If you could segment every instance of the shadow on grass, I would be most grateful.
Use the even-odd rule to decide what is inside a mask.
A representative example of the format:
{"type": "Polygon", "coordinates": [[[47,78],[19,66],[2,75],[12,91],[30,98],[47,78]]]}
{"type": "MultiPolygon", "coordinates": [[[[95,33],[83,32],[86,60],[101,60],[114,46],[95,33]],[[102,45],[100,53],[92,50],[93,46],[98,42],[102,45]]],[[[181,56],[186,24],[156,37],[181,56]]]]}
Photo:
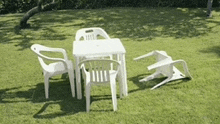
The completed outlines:
{"type": "Polygon", "coordinates": [[[209,48],[207,48],[206,50],[202,50],[199,52],[206,53],[214,53],[218,55],[220,58],[220,46],[213,46],[209,48]]]}
{"type": "MultiPolygon", "coordinates": [[[[43,105],[36,114],[33,115],[34,118],[43,119],[54,118],[64,116],[72,115],[76,114],[80,112],[86,112],[86,100],[84,96],[84,92],[82,92],[82,99],[77,99],[77,94],[73,99],[71,92],[70,84],[68,78],[68,77],[62,80],[54,78],[50,79],[49,97],[47,100],[45,97],[44,82],[41,82],[34,86],[26,86],[11,88],[4,89],[0,89],[0,93],[1,95],[0,100],[0,104],[19,103],[24,102],[39,103],[43,104],[43,105]],[[57,108],[58,107],[53,108],[53,106],[60,106],[57,108]]],[[[111,94],[109,91],[109,95],[92,95],[91,98],[91,103],[96,101],[105,100],[110,100],[111,102],[111,94]]],[[[113,111],[113,109],[111,108],[103,108],[105,109],[95,110],[89,110],[95,112],[113,111]]],[[[84,87],[82,83],[82,91],[84,91],[84,87]]]]}
{"type": "Polygon", "coordinates": [[[74,36],[77,30],[81,28],[90,27],[102,27],[111,37],[124,38],[129,38],[135,41],[140,41],[151,40],[158,37],[169,37],[180,38],[195,37],[199,36],[204,35],[211,32],[211,28],[206,25],[210,22],[215,23],[219,23],[206,18],[205,9],[195,8],[190,9],[184,8],[113,8],[109,9],[82,10],[73,10],[51,11],[38,14],[32,17],[29,22],[32,26],[28,29],[22,30],[18,30],[18,27],[15,26],[19,24],[19,19],[21,19],[24,14],[13,14],[5,15],[1,17],[0,26],[1,26],[0,35],[1,39],[0,43],[12,43],[17,42],[17,46],[22,48],[18,50],[22,50],[28,48],[33,44],[29,43],[34,40],[57,40],[61,41],[66,39],[68,35],[69,36],[74,36]],[[60,27],[74,30],[75,32],[59,32],[60,27]]]}
{"type": "MultiPolygon", "coordinates": [[[[134,77],[127,79],[129,80],[133,82],[133,83],[139,87],[139,88],[134,90],[130,90],[129,93],[135,92],[139,90],[142,90],[149,89],[158,84],[167,78],[165,77],[161,77],[157,78],[144,82],[139,82],[139,80],[145,78],[145,77],[151,75],[149,74],[140,74],[142,75],[138,75],[134,77]]],[[[186,82],[190,80],[187,78],[183,78],[185,79],[176,80],[168,82],[167,83],[162,85],[159,87],[157,88],[159,88],[166,85],[171,86],[175,86],[186,82]]],[[[176,89],[176,87],[173,88],[176,89]]]]}
{"type": "Polygon", "coordinates": [[[37,103],[44,103],[42,107],[37,113],[32,116],[35,118],[43,119],[46,118],[54,118],[62,116],[70,115],[75,114],[79,112],[84,112],[86,111],[86,107],[85,103],[86,103],[84,96],[81,100],[78,100],[75,96],[75,98],[72,97],[71,92],[70,84],[68,79],[62,80],[55,79],[51,79],[50,82],[49,97],[47,100],[45,97],[44,84],[43,82],[39,83],[35,86],[28,86],[18,87],[7,89],[0,89],[1,98],[0,99],[0,104],[3,103],[3,104],[14,103],[28,102],[37,103]],[[54,105],[58,105],[60,109],[58,109],[60,111],[56,112],[48,112],[47,108],[49,108],[54,105]]]}
{"type": "Polygon", "coordinates": [[[86,111],[85,104],[85,99],[83,98],[82,100],[78,100],[73,98],[66,98],[62,100],[48,101],[45,103],[44,104],[42,108],[35,114],[32,116],[35,118],[41,119],[54,118],[64,116],[72,115],[80,112],[84,112],[86,111]],[[49,110],[46,110],[52,106],[54,105],[58,105],[60,106],[60,110],[59,111],[57,110],[59,112],[46,112],[49,110]]]}

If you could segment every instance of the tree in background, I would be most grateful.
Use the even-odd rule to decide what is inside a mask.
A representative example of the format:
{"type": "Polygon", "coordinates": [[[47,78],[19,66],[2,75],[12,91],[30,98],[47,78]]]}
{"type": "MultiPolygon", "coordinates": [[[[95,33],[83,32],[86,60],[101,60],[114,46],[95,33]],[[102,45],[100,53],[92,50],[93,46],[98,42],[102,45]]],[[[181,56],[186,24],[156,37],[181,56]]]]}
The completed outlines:
{"type": "Polygon", "coordinates": [[[22,29],[30,27],[30,26],[31,25],[26,22],[30,19],[29,18],[42,11],[45,11],[50,10],[56,6],[57,2],[56,0],[52,0],[52,2],[48,3],[44,5],[43,6],[44,0],[38,0],[37,6],[31,9],[26,13],[25,14],[21,20],[20,23],[20,28],[22,28],[22,29]]]}
{"type": "Polygon", "coordinates": [[[207,7],[207,17],[212,17],[212,6],[213,0],[208,0],[207,7]]]}

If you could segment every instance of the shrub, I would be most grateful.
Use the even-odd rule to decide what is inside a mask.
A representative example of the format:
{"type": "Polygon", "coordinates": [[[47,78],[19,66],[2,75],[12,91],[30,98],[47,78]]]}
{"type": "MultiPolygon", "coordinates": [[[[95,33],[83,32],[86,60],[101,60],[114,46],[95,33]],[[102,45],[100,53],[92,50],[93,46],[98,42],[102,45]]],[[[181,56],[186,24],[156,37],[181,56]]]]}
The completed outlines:
{"type": "MultiPolygon", "coordinates": [[[[91,9],[96,8],[115,7],[206,7],[207,5],[207,0],[59,0],[58,5],[56,9],[91,9]]],[[[21,12],[25,12],[34,7],[37,5],[37,1],[35,0],[0,0],[0,14],[9,13],[21,12]]],[[[213,7],[215,7],[219,6],[219,2],[220,0],[214,0],[213,3],[213,7]]],[[[48,1],[46,2],[50,2],[52,1],[48,1]]]]}

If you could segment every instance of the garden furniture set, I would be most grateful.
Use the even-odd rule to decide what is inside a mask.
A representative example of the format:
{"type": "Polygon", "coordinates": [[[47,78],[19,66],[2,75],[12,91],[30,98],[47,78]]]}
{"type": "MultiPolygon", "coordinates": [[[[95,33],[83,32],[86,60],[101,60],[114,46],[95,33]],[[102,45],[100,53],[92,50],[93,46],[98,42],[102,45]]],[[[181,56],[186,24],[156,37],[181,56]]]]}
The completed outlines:
{"type": "MultiPolygon", "coordinates": [[[[49,78],[56,75],[61,74],[68,73],[71,87],[72,96],[75,97],[75,88],[77,93],[77,98],[82,100],[81,75],[80,70],[82,70],[85,87],[86,105],[86,111],[89,112],[90,108],[90,91],[92,85],[99,85],[110,84],[111,92],[112,96],[113,110],[116,111],[117,109],[116,86],[116,79],[118,79],[120,92],[120,97],[126,96],[128,95],[126,66],[125,55],[126,52],[124,47],[119,38],[110,38],[109,36],[103,29],[94,27],[95,28],[84,28],[77,31],[73,45],[73,55],[75,63],[74,67],[72,61],[68,59],[67,55],[65,50],[61,48],[52,48],[37,44],[31,45],[31,50],[35,52],[38,56],[38,59],[43,69],[43,73],[45,78],[44,82],[45,88],[45,97],[49,99],[49,78]],[[63,58],[55,58],[49,57],[40,52],[42,51],[51,52],[60,52],[63,54],[63,58]],[[44,60],[54,61],[53,63],[47,64],[44,60]],[[74,70],[75,68],[76,88],[74,82],[74,70]]],[[[151,89],[154,89],[170,81],[187,77],[192,78],[187,68],[186,62],[182,60],[173,61],[171,57],[167,55],[165,51],[154,51],[147,54],[136,58],[133,60],[138,60],[153,55],[157,55],[157,63],[156,63],[147,67],[149,70],[156,69],[155,73],[139,81],[142,82],[147,81],[157,77],[160,75],[165,75],[163,76],[169,77],[151,89]],[[183,75],[174,65],[178,63],[182,63],[185,72],[183,75]]]]}

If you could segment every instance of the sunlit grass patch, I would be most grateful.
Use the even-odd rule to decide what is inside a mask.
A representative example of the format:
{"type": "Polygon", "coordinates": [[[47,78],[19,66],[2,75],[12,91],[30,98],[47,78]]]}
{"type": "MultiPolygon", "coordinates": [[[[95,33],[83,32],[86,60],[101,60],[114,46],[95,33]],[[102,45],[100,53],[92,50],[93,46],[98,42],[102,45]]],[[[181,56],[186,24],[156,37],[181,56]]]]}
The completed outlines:
{"type": "Polygon", "coordinates": [[[0,15],[0,51],[1,55],[0,66],[0,123],[28,123],[114,123],[200,123],[218,123],[220,120],[220,90],[220,80],[219,76],[220,72],[220,48],[219,31],[220,13],[218,9],[214,9],[212,18],[206,18],[205,9],[197,8],[113,8],[109,9],[79,10],[68,10],[44,12],[33,16],[29,21],[32,28],[19,30],[16,27],[24,14],[14,14],[0,15]],[[64,48],[67,52],[69,58],[74,61],[72,51],[75,34],[78,29],[88,27],[101,27],[108,33],[111,38],[120,38],[126,50],[126,60],[128,87],[128,96],[123,98],[119,98],[119,89],[117,92],[118,108],[118,112],[113,112],[111,98],[110,87],[96,87],[92,88],[91,101],[91,109],[90,113],[86,113],[85,96],[80,100],[71,97],[71,92],[68,78],[62,80],[60,75],[52,78],[50,82],[49,99],[45,99],[44,88],[44,78],[42,74],[42,70],[35,54],[30,50],[30,46],[35,43],[44,45],[50,47],[57,47],[64,48]],[[140,79],[152,74],[155,70],[147,71],[147,67],[155,62],[155,58],[151,57],[138,61],[133,61],[133,58],[149,53],[154,50],[163,50],[175,60],[182,59],[186,61],[193,80],[184,79],[170,82],[154,90],[149,89],[165,79],[165,77],[146,82],[139,82],[140,79]]]}

